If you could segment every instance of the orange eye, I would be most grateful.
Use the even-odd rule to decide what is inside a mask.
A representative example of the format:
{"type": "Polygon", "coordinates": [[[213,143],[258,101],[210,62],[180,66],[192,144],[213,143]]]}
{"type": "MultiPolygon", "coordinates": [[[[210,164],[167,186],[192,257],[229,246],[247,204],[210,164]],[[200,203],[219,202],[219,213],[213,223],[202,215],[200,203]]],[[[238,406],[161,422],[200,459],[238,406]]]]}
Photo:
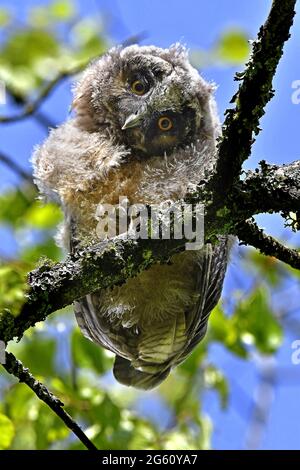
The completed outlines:
{"type": "Polygon", "coordinates": [[[173,126],[173,122],[168,117],[164,116],[162,117],[160,117],[158,121],[158,126],[161,131],[169,131],[173,126]]]}
{"type": "Polygon", "coordinates": [[[146,88],[145,82],[144,84],[141,80],[135,80],[131,85],[131,90],[134,94],[138,95],[142,95],[146,93],[147,89],[146,88]]]}

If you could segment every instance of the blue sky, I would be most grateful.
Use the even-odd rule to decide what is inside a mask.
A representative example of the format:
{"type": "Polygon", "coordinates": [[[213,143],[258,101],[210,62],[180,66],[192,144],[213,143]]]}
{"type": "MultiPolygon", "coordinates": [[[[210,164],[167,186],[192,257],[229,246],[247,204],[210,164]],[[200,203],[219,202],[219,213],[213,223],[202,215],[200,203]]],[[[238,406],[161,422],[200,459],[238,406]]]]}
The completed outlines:
{"type": "MultiPolygon", "coordinates": [[[[146,32],[145,44],[153,44],[165,47],[179,40],[191,48],[209,48],[217,41],[221,32],[232,27],[238,27],[244,30],[250,38],[254,39],[259,27],[266,17],[272,1],[251,0],[247,2],[238,0],[212,0],[208,1],[190,0],[151,0],[77,0],[79,14],[95,16],[98,12],[102,15],[104,27],[114,43],[141,32],[146,32]]],[[[292,82],[300,79],[299,45],[300,41],[300,10],[298,1],[298,12],[290,40],[287,45],[274,82],[275,98],[268,105],[261,123],[263,131],[255,143],[252,156],[246,164],[246,168],[254,168],[262,158],[272,163],[287,163],[300,158],[299,140],[300,106],[292,103],[292,82]]],[[[251,365],[235,358],[218,345],[211,349],[211,358],[230,376],[231,392],[230,412],[221,412],[216,397],[213,393],[207,394],[204,401],[205,408],[214,420],[215,428],[213,446],[219,449],[246,448],[247,435],[260,367],[265,367],[259,358],[253,358],[251,365]]],[[[292,366],[290,359],[290,343],[298,337],[296,332],[289,335],[276,358],[277,364],[283,369],[288,369],[292,378],[285,379],[273,387],[274,395],[271,401],[270,413],[261,442],[261,448],[300,448],[300,417],[299,402],[300,366],[292,366]]],[[[45,131],[31,119],[25,122],[0,127],[0,149],[10,155],[25,168],[30,169],[29,160],[33,146],[45,139],[45,131]]],[[[236,89],[237,83],[232,80],[236,67],[212,66],[201,71],[204,77],[218,85],[216,96],[221,119],[231,97],[236,89]]],[[[69,82],[64,82],[43,106],[55,123],[61,123],[67,116],[71,98],[69,82]]],[[[29,6],[49,3],[45,0],[10,1],[0,0],[0,6],[8,6],[16,11],[18,18],[23,19],[29,6]]],[[[276,236],[286,233],[279,217],[259,216],[259,222],[276,236]]],[[[6,167],[0,166],[0,185],[2,189],[17,183],[16,177],[6,167]]],[[[12,252],[15,248],[12,244],[7,231],[0,231],[2,239],[1,250],[12,252]]],[[[230,295],[236,266],[232,266],[226,284],[225,294],[230,295]]],[[[299,284],[289,298],[280,298],[282,304],[292,302],[299,293],[299,284]]],[[[9,107],[1,107],[0,113],[10,111],[9,107]]],[[[299,237],[293,237],[294,242],[299,241],[299,237]]],[[[241,275],[236,271],[235,276],[241,275]]]]}

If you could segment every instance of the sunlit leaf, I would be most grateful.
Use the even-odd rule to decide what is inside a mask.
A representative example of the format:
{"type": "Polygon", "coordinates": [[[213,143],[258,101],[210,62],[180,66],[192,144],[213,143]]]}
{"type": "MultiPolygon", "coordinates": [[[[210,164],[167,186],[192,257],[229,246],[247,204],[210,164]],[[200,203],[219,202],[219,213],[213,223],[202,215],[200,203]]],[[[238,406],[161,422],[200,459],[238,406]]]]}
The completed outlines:
{"type": "Polygon", "coordinates": [[[0,310],[6,308],[10,309],[13,314],[19,313],[20,309],[23,304],[25,300],[24,295],[27,289],[27,279],[28,265],[22,263],[17,261],[12,261],[5,264],[0,264],[0,310]]]}
{"type": "Polygon", "coordinates": [[[207,388],[215,389],[219,394],[221,402],[222,408],[226,407],[228,403],[229,391],[228,387],[228,383],[223,373],[213,365],[208,365],[210,366],[205,367],[204,374],[204,378],[205,384],[207,388]]]}
{"type": "Polygon", "coordinates": [[[57,54],[59,50],[59,44],[54,35],[50,32],[40,29],[23,29],[15,32],[13,35],[9,36],[1,52],[1,61],[6,62],[14,66],[27,66],[34,63],[35,59],[48,55],[53,56],[57,54]]]}
{"type": "Polygon", "coordinates": [[[199,438],[199,448],[205,450],[209,450],[211,447],[211,439],[213,428],[212,422],[208,415],[202,415],[199,420],[198,423],[200,427],[199,438]]]}
{"type": "Polygon", "coordinates": [[[12,422],[8,417],[1,413],[0,414],[0,448],[1,450],[9,448],[10,445],[13,439],[15,432],[14,426],[12,422]]]}
{"type": "Polygon", "coordinates": [[[55,1],[49,5],[49,12],[51,16],[52,16],[54,20],[68,20],[72,18],[74,16],[75,12],[75,7],[73,2],[69,0],[57,0],[55,1]]]}
{"type": "Polygon", "coordinates": [[[157,433],[155,431],[154,427],[149,424],[151,423],[144,422],[141,420],[136,420],[133,424],[134,427],[131,435],[131,439],[128,446],[129,450],[152,449],[158,448],[159,446],[157,433]]]}
{"type": "Polygon", "coordinates": [[[62,219],[62,214],[61,210],[57,205],[53,204],[43,204],[39,201],[35,201],[26,212],[25,219],[26,223],[34,227],[42,229],[47,229],[55,227],[62,219]]]}
{"type": "Polygon", "coordinates": [[[217,46],[215,51],[218,58],[223,61],[234,65],[242,63],[246,61],[249,55],[250,51],[250,46],[247,37],[243,31],[237,30],[230,30],[222,34],[220,38],[217,46]]]}
{"type": "Polygon", "coordinates": [[[213,311],[211,315],[210,320],[208,327],[209,334],[210,340],[217,341],[223,344],[230,350],[239,356],[246,358],[247,356],[247,350],[244,345],[241,338],[239,330],[235,326],[232,321],[231,317],[227,317],[224,313],[220,305],[218,305],[213,311]]]}
{"type": "Polygon", "coordinates": [[[268,302],[266,289],[258,288],[252,292],[248,298],[238,304],[232,320],[233,325],[239,332],[241,338],[246,335],[246,337],[250,343],[254,344],[261,353],[270,353],[275,352],[281,344],[283,335],[282,328],[274,316],[268,302]]]}
{"type": "Polygon", "coordinates": [[[276,351],[281,344],[283,335],[282,328],[274,316],[270,307],[268,299],[268,293],[266,289],[259,287],[254,290],[244,299],[239,302],[232,316],[225,316],[220,306],[215,309],[211,317],[209,328],[209,333],[212,339],[222,342],[226,347],[236,354],[246,358],[249,347],[256,347],[261,353],[271,353],[276,351]]]}
{"type": "Polygon", "coordinates": [[[59,440],[64,439],[70,434],[69,430],[57,416],[55,413],[51,412],[51,410],[43,404],[41,404],[37,418],[34,422],[34,426],[36,438],[36,449],[41,450],[47,449],[55,440],[59,440]]]}

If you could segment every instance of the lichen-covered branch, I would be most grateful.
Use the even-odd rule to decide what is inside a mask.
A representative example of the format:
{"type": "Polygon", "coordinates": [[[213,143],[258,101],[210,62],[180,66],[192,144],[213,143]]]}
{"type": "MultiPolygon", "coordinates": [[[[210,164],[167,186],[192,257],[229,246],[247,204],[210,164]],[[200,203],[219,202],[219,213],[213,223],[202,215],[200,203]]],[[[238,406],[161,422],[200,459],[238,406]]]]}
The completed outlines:
{"type": "MultiPolygon", "coordinates": [[[[122,235],[110,241],[104,241],[68,256],[63,263],[51,264],[46,264],[30,273],[28,298],[19,316],[15,319],[9,314],[4,312],[0,318],[0,338],[7,342],[16,336],[21,337],[24,331],[39,321],[43,321],[51,313],[96,290],[125,282],[127,278],[137,275],[141,270],[145,269],[155,262],[165,262],[175,253],[184,249],[186,240],[142,240],[134,240],[122,235]]],[[[300,173],[300,161],[280,167],[263,163],[260,170],[248,173],[246,178],[232,193],[232,204],[216,212],[211,207],[209,198],[205,193],[197,196],[208,208],[205,219],[205,233],[206,239],[213,239],[216,234],[234,234],[247,244],[251,244],[263,251],[263,243],[266,243],[266,254],[270,254],[269,245],[269,238],[260,238],[260,245],[251,233],[251,225],[247,224],[249,231],[249,238],[246,237],[246,230],[245,221],[257,213],[266,211],[273,212],[295,210],[299,207],[300,173]]],[[[282,255],[283,250],[277,250],[279,259],[290,264],[295,267],[294,258],[282,255]]],[[[272,256],[276,256],[276,252],[271,252],[272,256]]]]}
{"type": "Polygon", "coordinates": [[[296,269],[300,269],[300,251],[287,247],[272,237],[264,233],[264,231],[257,226],[254,221],[249,220],[241,224],[237,229],[237,234],[239,237],[241,244],[246,245],[250,245],[258,249],[262,253],[268,256],[274,257],[281,261],[288,264],[292,267],[296,269]]]}
{"type": "Polygon", "coordinates": [[[14,318],[6,311],[0,317],[0,338],[6,342],[16,337],[21,337],[24,331],[39,321],[43,321],[51,313],[96,290],[125,282],[127,278],[135,275],[155,262],[160,261],[165,261],[175,252],[184,248],[184,240],[133,240],[120,236],[115,239],[97,244],[81,251],[73,255],[69,255],[63,263],[47,264],[30,273],[29,278],[30,289],[28,293],[28,298],[19,316],[14,318]]]}
{"type": "Polygon", "coordinates": [[[260,162],[260,168],[253,171],[248,171],[244,180],[237,184],[235,188],[238,192],[241,199],[240,203],[254,215],[260,213],[266,212],[270,213],[275,212],[279,212],[284,215],[290,212],[296,212],[300,211],[300,160],[288,164],[279,166],[267,164],[265,161],[260,162]]]}
{"type": "Polygon", "coordinates": [[[261,27],[256,40],[253,44],[252,54],[244,72],[236,75],[236,80],[241,81],[238,91],[231,101],[236,107],[226,110],[226,118],[223,125],[223,135],[219,145],[219,156],[212,186],[218,189],[215,193],[215,202],[222,203],[224,197],[239,178],[243,163],[250,155],[254,138],[259,132],[259,121],[265,112],[265,106],[273,96],[272,82],[280,59],[283,53],[283,48],[290,35],[290,29],[292,25],[295,12],[294,11],[296,0],[273,0],[270,12],[265,24],[261,27]]]}
{"type": "Polygon", "coordinates": [[[24,383],[35,393],[37,397],[50,407],[51,409],[79,439],[88,450],[97,450],[96,446],[91,442],[79,426],[63,408],[64,404],[46,388],[47,387],[37,380],[30,372],[12,353],[6,353],[5,358],[5,362],[3,366],[7,372],[15,376],[19,381],[24,383]]]}

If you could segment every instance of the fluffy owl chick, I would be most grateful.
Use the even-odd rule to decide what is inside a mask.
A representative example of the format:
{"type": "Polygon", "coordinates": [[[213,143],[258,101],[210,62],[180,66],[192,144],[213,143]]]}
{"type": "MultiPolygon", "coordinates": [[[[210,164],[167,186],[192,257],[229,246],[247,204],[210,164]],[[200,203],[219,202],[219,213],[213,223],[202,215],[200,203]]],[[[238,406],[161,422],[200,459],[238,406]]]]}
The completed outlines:
{"type": "MultiPolygon", "coordinates": [[[[189,63],[186,50],[178,44],[165,49],[150,46],[140,47],[114,48],[89,66],[74,90],[75,117],[51,132],[45,143],[36,149],[33,158],[35,180],[42,194],[62,205],[65,216],[60,242],[68,249],[99,241],[97,234],[97,206],[104,203],[119,204],[119,197],[126,197],[129,203],[160,203],[166,200],[176,201],[194,188],[213,166],[216,158],[215,148],[219,127],[212,86],[204,81],[189,63]]],[[[79,326],[88,338],[115,353],[114,375],[120,383],[146,389],[153,388],[166,378],[171,368],[183,361],[204,336],[209,314],[219,299],[227,262],[228,244],[226,239],[222,238],[216,246],[207,243],[201,250],[184,252],[173,256],[169,265],[155,265],[120,286],[99,290],[75,303],[75,312],[79,326]]]]}

